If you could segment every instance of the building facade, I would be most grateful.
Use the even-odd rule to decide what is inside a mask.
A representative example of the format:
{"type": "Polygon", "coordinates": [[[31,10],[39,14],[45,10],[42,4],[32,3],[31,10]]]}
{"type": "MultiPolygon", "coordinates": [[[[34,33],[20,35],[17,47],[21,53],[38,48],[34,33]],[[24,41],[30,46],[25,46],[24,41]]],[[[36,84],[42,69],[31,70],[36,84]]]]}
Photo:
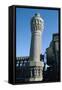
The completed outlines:
{"type": "Polygon", "coordinates": [[[60,50],[59,45],[59,35],[60,34],[57,33],[53,34],[52,40],[49,46],[46,50],[46,55],[47,63],[50,67],[48,72],[47,70],[48,74],[47,76],[49,76],[48,79],[54,81],[59,81],[60,79],[60,55],[59,57],[60,53],[60,52],[59,48],[60,50]]]}
{"type": "MultiPolygon", "coordinates": [[[[16,78],[17,80],[22,82],[23,81],[29,81],[31,76],[30,72],[31,68],[33,71],[33,67],[30,67],[29,62],[30,64],[29,56],[24,56],[26,57],[17,57],[16,60],[16,78]]],[[[43,62],[44,62],[44,55],[40,55],[40,61],[43,62]]],[[[32,77],[34,77],[34,73],[32,73],[32,77]]]]}

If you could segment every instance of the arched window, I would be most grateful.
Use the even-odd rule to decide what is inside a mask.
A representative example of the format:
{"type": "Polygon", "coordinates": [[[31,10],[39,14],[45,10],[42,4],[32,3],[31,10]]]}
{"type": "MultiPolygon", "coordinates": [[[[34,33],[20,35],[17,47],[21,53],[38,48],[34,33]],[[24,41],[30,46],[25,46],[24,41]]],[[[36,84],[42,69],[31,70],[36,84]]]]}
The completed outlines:
{"type": "Polygon", "coordinates": [[[34,78],[34,69],[32,69],[32,75],[34,78]]]}
{"type": "Polygon", "coordinates": [[[36,77],[37,75],[37,69],[34,69],[34,73],[36,77]]]}
{"type": "Polygon", "coordinates": [[[40,69],[38,69],[38,74],[40,77],[40,69]]]}
{"type": "Polygon", "coordinates": [[[22,65],[23,64],[20,64],[20,68],[22,65]]]}
{"type": "Polygon", "coordinates": [[[17,67],[20,65],[17,63],[16,66],[17,67]]]}

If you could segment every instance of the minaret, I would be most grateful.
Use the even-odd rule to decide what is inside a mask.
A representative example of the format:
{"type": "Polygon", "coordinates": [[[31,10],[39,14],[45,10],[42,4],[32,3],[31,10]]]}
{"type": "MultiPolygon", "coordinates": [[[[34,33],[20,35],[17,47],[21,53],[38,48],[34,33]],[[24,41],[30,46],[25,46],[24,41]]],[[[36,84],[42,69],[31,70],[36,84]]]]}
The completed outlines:
{"type": "Polygon", "coordinates": [[[31,66],[30,73],[30,81],[39,81],[43,80],[43,75],[42,74],[43,70],[43,66],[41,60],[40,62],[40,58],[41,44],[41,38],[44,26],[44,22],[42,18],[41,18],[39,13],[37,14],[36,14],[32,17],[31,22],[31,35],[32,33],[31,37],[31,41],[30,54],[30,68],[31,66]]]}

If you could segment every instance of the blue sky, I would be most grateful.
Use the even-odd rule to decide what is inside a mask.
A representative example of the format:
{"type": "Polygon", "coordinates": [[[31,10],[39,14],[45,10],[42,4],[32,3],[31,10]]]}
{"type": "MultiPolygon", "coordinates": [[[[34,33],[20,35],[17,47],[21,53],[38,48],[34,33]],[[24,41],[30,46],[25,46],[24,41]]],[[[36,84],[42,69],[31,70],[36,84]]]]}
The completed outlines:
{"type": "Polygon", "coordinates": [[[49,45],[52,39],[52,37],[53,33],[57,33],[58,31],[58,10],[54,10],[40,9],[36,9],[22,8],[16,8],[16,56],[29,56],[30,50],[31,35],[31,34],[30,22],[32,17],[35,13],[40,13],[40,14],[44,21],[44,30],[41,38],[42,38],[41,42],[42,40],[41,45],[42,43],[41,49],[41,53],[44,54],[46,49],[49,45]]]}

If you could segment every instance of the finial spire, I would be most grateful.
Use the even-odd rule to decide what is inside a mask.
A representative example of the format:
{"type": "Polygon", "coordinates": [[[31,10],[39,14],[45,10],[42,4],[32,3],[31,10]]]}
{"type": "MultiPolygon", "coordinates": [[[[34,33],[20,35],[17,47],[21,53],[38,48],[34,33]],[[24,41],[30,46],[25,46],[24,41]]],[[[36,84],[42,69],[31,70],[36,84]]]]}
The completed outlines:
{"type": "Polygon", "coordinates": [[[40,13],[35,13],[35,16],[40,16],[40,13]]]}

